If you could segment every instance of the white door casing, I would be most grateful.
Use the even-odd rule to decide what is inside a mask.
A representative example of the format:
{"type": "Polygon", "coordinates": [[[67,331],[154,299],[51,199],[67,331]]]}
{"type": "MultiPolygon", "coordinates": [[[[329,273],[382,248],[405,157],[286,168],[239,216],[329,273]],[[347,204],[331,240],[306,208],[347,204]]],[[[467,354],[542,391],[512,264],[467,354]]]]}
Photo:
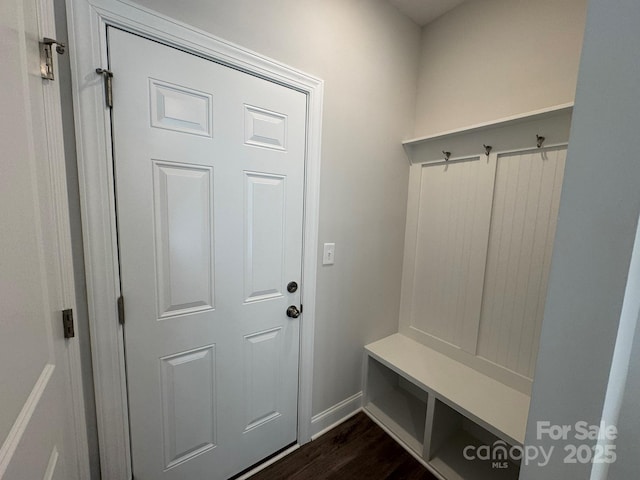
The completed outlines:
{"type": "Polygon", "coordinates": [[[305,151],[303,266],[301,300],[306,309],[300,323],[300,371],[298,401],[298,443],[306,443],[311,438],[311,387],[313,367],[313,338],[315,309],[321,128],[323,81],[129,2],[116,0],[66,0],[70,35],[74,103],[87,280],[99,436],[102,477],[116,480],[131,478],[123,341],[121,328],[117,321],[116,299],[120,294],[113,189],[110,114],[105,105],[102,79],[95,74],[95,68],[107,66],[106,28],[110,25],[232,67],[295,89],[307,95],[307,138],[305,151]]]}
{"type": "MultiPolygon", "coordinates": [[[[2,404],[0,411],[0,479],[87,479],[89,473],[85,418],[77,338],[63,339],[62,310],[75,307],[64,155],[62,144],[60,93],[57,82],[40,78],[39,40],[44,36],[55,38],[52,1],[44,0],[23,1],[9,0],[0,5],[0,36],[2,63],[0,78],[3,113],[0,122],[0,144],[3,150],[3,158],[0,164],[0,225],[0,299],[3,333],[0,337],[0,377],[2,404]]],[[[57,75],[57,59],[54,58],[54,74],[57,75]]]]}
{"type": "Polygon", "coordinates": [[[120,268],[126,319],[124,328],[133,465],[136,477],[159,479],[225,479],[296,441],[299,334],[299,320],[286,317],[287,307],[299,305],[300,291],[288,292],[287,283],[301,281],[302,229],[306,96],[300,92],[117,29],[108,28],[109,66],[114,75],[113,129],[120,268]]]}

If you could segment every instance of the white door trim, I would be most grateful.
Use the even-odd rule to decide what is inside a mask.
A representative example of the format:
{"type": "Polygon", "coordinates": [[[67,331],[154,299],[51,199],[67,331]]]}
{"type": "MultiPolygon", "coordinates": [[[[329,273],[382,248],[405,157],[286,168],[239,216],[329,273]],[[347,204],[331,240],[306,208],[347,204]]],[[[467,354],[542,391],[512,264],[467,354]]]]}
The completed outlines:
{"type": "Polygon", "coordinates": [[[82,217],[97,417],[102,477],[114,480],[130,480],[131,472],[127,400],[122,329],[117,320],[116,300],[120,293],[115,221],[110,116],[105,106],[103,80],[94,72],[97,67],[107,68],[106,28],[113,26],[270,80],[305,93],[308,98],[305,185],[302,302],[305,308],[301,323],[298,421],[298,444],[311,440],[313,350],[318,236],[321,132],[323,81],[194,28],[124,0],[67,0],[67,5],[82,217]]]}
{"type": "MultiPolygon", "coordinates": [[[[58,59],[54,58],[54,81],[43,80],[44,127],[46,132],[48,175],[52,195],[57,243],[55,250],[58,254],[60,290],[62,297],[62,304],[77,313],[74,277],[71,235],[62,120],[62,107],[59,83],[58,59]]],[[[67,352],[66,359],[69,375],[70,403],[67,407],[68,414],[74,423],[72,429],[75,445],[64,447],[76,449],[77,465],[68,465],[67,468],[75,470],[78,479],[90,478],[89,449],[88,445],[80,351],[77,322],[75,324],[76,336],[67,340],[67,352]]],[[[37,0],[36,5],[40,38],[47,37],[56,39],[54,8],[52,0],[37,0]]]]}

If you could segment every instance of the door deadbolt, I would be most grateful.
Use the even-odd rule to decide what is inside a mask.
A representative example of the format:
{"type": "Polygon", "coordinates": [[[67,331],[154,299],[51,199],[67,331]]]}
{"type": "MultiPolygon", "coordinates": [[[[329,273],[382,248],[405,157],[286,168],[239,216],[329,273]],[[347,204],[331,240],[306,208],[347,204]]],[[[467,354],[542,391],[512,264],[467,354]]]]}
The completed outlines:
{"type": "Polygon", "coordinates": [[[298,284],[294,281],[290,281],[287,286],[287,290],[289,293],[293,293],[297,291],[298,287],[298,284]]]}
{"type": "Polygon", "coordinates": [[[295,319],[299,317],[301,312],[299,310],[296,306],[292,305],[287,308],[286,313],[287,316],[295,319]]]}

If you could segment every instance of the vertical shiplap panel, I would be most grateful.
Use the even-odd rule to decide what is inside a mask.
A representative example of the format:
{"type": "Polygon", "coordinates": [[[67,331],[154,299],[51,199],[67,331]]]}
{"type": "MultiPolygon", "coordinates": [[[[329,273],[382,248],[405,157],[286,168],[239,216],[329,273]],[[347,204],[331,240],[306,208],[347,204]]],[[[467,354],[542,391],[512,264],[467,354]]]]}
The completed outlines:
{"type": "Polygon", "coordinates": [[[565,149],[502,156],[498,157],[494,195],[477,351],[479,356],[524,376],[532,378],[546,293],[547,281],[556,225],[565,154],[565,149]]]}
{"type": "MultiPolygon", "coordinates": [[[[506,198],[511,213],[510,222],[505,230],[509,233],[507,242],[505,246],[507,251],[501,264],[504,281],[504,291],[501,297],[501,309],[499,317],[501,321],[500,337],[497,347],[496,363],[503,365],[508,365],[508,351],[512,336],[514,325],[520,321],[515,315],[515,309],[519,294],[517,282],[520,268],[524,268],[520,261],[520,255],[524,238],[523,233],[525,222],[525,213],[528,204],[527,199],[528,189],[530,182],[531,163],[529,155],[521,155],[518,162],[512,162],[512,165],[517,171],[509,185],[514,187],[508,189],[510,196],[506,198]]],[[[499,158],[498,169],[502,158],[499,158]]]]}
{"type": "MultiPolygon", "coordinates": [[[[519,247],[515,253],[517,257],[517,264],[515,268],[515,274],[514,289],[516,293],[513,297],[513,310],[510,316],[511,322],[508,328],[508,337],[514,340],[507,343],[506,354],[504,364],[509,365],[516,365],[515,371],[522,371],[518,363],[521,344],[526,325],[532,323],[526,321],[529,316],[525,313],[531,289],[531,271],[534,266],[535,241],[534,241],[536,230],[546,230],[546,228],[538,228],[538,214],[549,210],[544,205],[546,194],[541,188],[547,186],[549,182],[543,182],[543,171],[548,170],[543,167],[544,163],[535,160],[536,154],[530,154],[523,157],[522,167],[527,166],[528,170],[526,189],[520,192],[524,205],[520,207],[522,221],[522,232],[519,247]],[[525,292],[519,295],[518,292],[525,292]]],[[[531,344],[526,341],[524,347],[531,344]]],[[[537,250],[545,251],[544,247],[537,250]]]]}
{"type": "MultiPolygon", "coordinates": [[[[460,229],[460,223],[465,223],[466,219],[460,219],[460,207],[464,202],[463,198],[455,198],[452,196],[447,196],[450,203],[447,241],[445,249],[447,253],[446,266],[443,270],[446,275],[446,282],[441,284],[441,299],[443,303],[443,310],[444,314],[440,321],[446,322],[444,326],[446,338],[451,339],[451,343],[459,345],[459,339],[454,335],[457,328],[459,316],[457,314],[457,299],[461,290],[461,286],[458,280],[460,278],[457,269],[461,253],[458,243],[458,232],[460,229]]],[[[465,168],[461,173],[458,183],[458,188],[462,189],[466,183],[469,168],[465,168]]]]}
{"type": "Polygon", "coordinates": [[[471,353],[475,353],[489,224],[495,163],[483,157],[469,161],[423,166],[421,173],[414,276],[411,300],[411,327],[471,353]]]}
{"type": "MultiPolygon", "coordinates": [[[[473,240],[472,235],[475,230],[474,225],[474,211],[478,194],[478,181],[474,181],[473,173],[470,169],[465,179],[464,191],[468,192],[465,201],[461,202],[461,214],[463,218],[467,219],[465,230],[461,231],[458,248],[461,253],[458,257],[460,261],[457,272],[459,278],[468,279],[471,271],[471,259],[473,240]]],[[[469,295],[467,289],[463,288],[458,291],[458,295],[455,299],[456,310],[455,314],[456,318],[460,316],[465,319],[474,318],[468,314],[467,300],[473,298],[473,294],[469,295]]],[[[471,352],[476,347],[471,345],[465,346],[465,340],[468,328],[465,323],[459,322],[456,326],[455,336],[456,340],[456,344],[460,345],[471,352]]],[[[477,326],[477,321],[475,318],[472,323],[477,326]]]]}
{"type": "Polygon", "coordinates": [[[497,155],[482,157],[481,162],[482,167],[480,171],[473,173],[473,191],[471,187],[467,190],[475,192],[469,199],[469,209],[468,214],[472,220],[472,229],[466,238],[469,244],[468,251],[469,258],[468,269],[464,277],[467,283],[467,288],[465,292],[464,309],[466,321],[463,326],[464,350],[474,355],[477,351],[477,339],[479,331],[480,313],[486,266],[487,254],[496,170],[497,155]]]}
{"type": "MultiPolygon", "coordinates": [[[[536,315],[537,321],[534,326],[533,342],[529,351],[523,349],[519,360],[522,365],[528,369],[528,377],[532,379],[534,375],[543,317],[546,300],[548,281],[551,266],[552,252],[553,248],[549,248],[545,252],[542,269],[541,281],[537,290],[538,301],[536,307],[536,315]]],[[[552,246],[555,238],[562,186],[563,181],[566,157],[566,150],[558,150],[556,156],[553,186],[551,194],[551,204],[549,214],[550,220],[549,227],[546,233],[546,244],[552,246]]]]}
{"type": "Polygon", "coordinates": [[[444,336],[440,319],[442,315],[440,297],[443,277],[438,278],[434,275],[425,275],[426,271],[436,272],[442,269],[442,258],[431,253],[439,250],[445,241],[446,228],[433,229],[434,225],[443,224],[443,219],[448,213],[449,202],[440,194],[440,190],[444,188],[444,184],[434,180],[441,175],[440,167],[430,166],[421,168],[420,200],[418,214],[418,226],[416,252],[416,267],[412,298],[413,308],[411,309],[412,325],[439,338],[444,336]],[[434,174],[425,174],[425,168],[433,168],[434,174]]]}
{"type": "MultiPolygon", "coordinates": [[[[496,333],[487,339],[488,349],[494,353],[494,358],[499,350],[501,338],[500,333],[504,331],[503,318],[504,302],[500,301],[507,293],[507,260],[510,253],[509,247],[512,233],[511,226],[514,214],[514,206],[511,199],[515,197],[519,167],[518,163],[513,162],[507,163],[501,162],[500,167],[496,169],[496,180],[494,190],[493,210],[499,214],[492,213],[492,226],[489,239],[489,253],[495,249],[503,253],[499,255],[488,255],[487,268],[485,278],[485,285],[483,297],[483,308],[489,313],[481,315],[481,328],[479,334],[483,334],[483,318],[488,318],[492,325],[490,330],[496,333]],[[508,181],[509,177],[516,181],[508,181]],[[488,296],[487,292],[494,292],[488,296]]],[[[482,353],[482,346],[478,344],[478,353],[482,353]]]]}
{"type": "MultiPolygon", "coordinates": [[[[499,172],[496,168],[493,196],[493,200],[491,216],[494,227],[490,233],[490,240],[500,239],[502,235],[501,227],[505,224],[504,219],[505,214],[504,203],[498,200],[505,195],[505,191],[506,183],[500,179],[504,174],[504,168],[499,172]]],[[[489,328],[493,330],[498,328],[497,324],[499,320],[495,314],[496,304],[494,297],[483,295],[482,304],[482,310],[490,313],[483,318],[484,328],[489,328]]],[[[497,291],[497,275],[488,275],[485,273],[484,284],[484,290],[488,290],[497,291]]],[[[495,256],[487,256],[485,272],[496,271],[498,258],[495,256]]],[[[495,348],[496,338],[492,337],[485,340],[489,344],[487,348],[495,348]]],[[[476,354],[478,349],[476,346],[476,354]]]]}

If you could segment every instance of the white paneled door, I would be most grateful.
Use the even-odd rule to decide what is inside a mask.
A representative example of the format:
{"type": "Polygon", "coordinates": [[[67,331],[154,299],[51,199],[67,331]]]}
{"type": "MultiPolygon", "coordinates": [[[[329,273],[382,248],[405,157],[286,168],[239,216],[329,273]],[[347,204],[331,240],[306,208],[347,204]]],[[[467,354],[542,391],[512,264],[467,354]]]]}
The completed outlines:
{"type": "Polygon", "coordinates": [[[295,310],[300,308],[300,288],[293,288],[301,279],[306,97],[303,93],[113,28],[108,31],[110,67],[114,75],[113,125],[117,211],[122,290],[125,308],[125,341],[133,470],[136,480],[228,478],[296,441],[298,377],[299,325],[295,310]]]}
{"type": "MultiPolygon", "coordinates": [[[[64,158],[53,154],[57,146],[50,125],[59,126],[59,111],[51,106],[58,94],[56,81],[42,79],[40,73],[39,39],[53,22],[50,2],[29,0],[1,0],[0,5],[0,134],[0,324],[2,330],[0,337],[0,480],[80,480],[78,450],[79,438],[74,434],[85,427],[74,422],[69,350],[76,339],[66,340],[63,335],[62,310],[72,306],[73,282],[70,270],[68,218],[64,173],[64,158]]],[[[80,419],[85,412],[78,411],[80,419]]]]}

